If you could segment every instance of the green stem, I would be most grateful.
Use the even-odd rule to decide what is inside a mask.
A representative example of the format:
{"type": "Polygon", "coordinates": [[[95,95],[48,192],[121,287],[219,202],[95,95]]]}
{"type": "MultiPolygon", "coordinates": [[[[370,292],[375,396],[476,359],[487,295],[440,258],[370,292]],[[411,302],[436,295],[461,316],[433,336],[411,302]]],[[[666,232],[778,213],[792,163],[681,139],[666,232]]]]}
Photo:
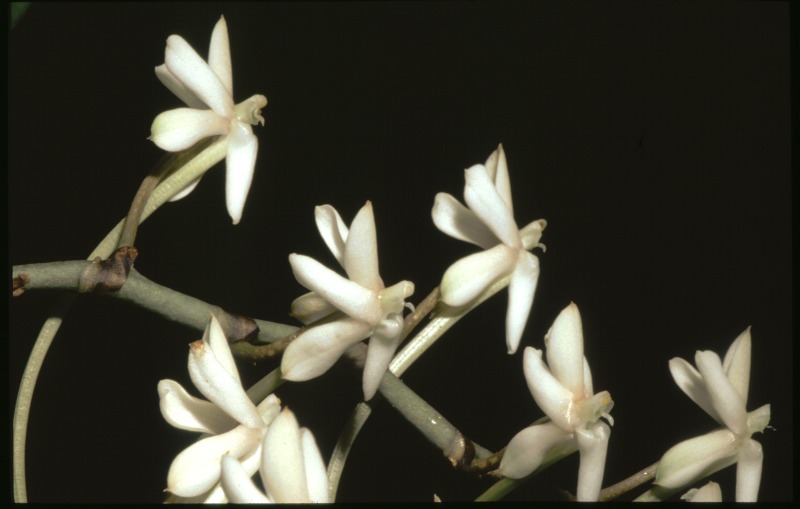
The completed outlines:
{"type": "MultiPolygon", "coordinates": [[[[30,409],[36,382],[45,357],[60,326],[74,299],[74,295],[68,295],[59,301],[56,308],[46,320],[36,340],[23,373],[15,405],[13,446],[14,500],[21,503],[27,502],[27,495],[25,465],[25,442],[30,409]]],[[[176,194],[226,156],[228,143],[227,136],[219,139],[168,177],[153,191],[142,212],[139,222],[143,222],[152,213],[176,194]]],[[[106,258],[112,254],[119,241],[125,220],[123,219],[113,228],[91,253],[87,259],[92,260],[97,257],[106,258]]]]}

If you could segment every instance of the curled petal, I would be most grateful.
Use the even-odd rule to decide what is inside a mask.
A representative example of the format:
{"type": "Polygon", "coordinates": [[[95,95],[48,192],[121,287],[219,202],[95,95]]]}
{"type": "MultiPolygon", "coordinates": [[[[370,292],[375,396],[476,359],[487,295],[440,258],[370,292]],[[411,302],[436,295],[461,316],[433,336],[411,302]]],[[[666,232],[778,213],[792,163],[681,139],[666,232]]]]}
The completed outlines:
{"type": "Polygon", "coordinates": [[[477,298],[490,286],[503,277],[511,273],[517,260],[517,251],[503,244],[499,244],[493,248],[467,256],[457,261],[446,270],[441,283],[442,301],[451,306],[462,306],[469,303],[477,298]]]}
{"type": "Polygon", "coordinates": [[[182,497],[190,497],[200,495],[211,489],[220,480],[221,457],[227,453],[238,459],[259,446],[261,433],[258,429],[254,429],[243,426],[239,426],[228,432],[203,439],[193,444],[179,454],[172,463],[168,475],[168,491],[182,497]]]}
{"type": "Polygon", "coordinates": [[[264,423],[255,406],[247,396],[238,379],[233,377],[227,370],[204,341],[196,341],[190,345],[190,353],[188,365],[190,377],[197,388],[208,399],[240,423],[253,428],[263,427],[264,423]]]}
{"type": "Polygon", "coordinates": [[[379,275],[376,232],[372,203],[368,201],[359,211],[351,224],[349,233],[344,252],[344,267],[350,280],[370,290],[379,291],[383,288],[383,283],[379,275]]]}
{"type": "Polygon", "coordinates": [[[349,230],[336,209],[330,205],[324,205],[315,207],[315,219],[319,232],[330,251],[343,267],[344,265],[344,255],[345,243],[349,234],[349,230]]]}
{"type": "Polygon", "coordinates": [[[505,153],[502,144],[499,144],[497,149],[491,153],[485,164],[486,169],[497,190],[498,193],[503,200],[510,211],[513,211],[513,207],[511,195],[511,189],[507,163],[505,153]]]}
{"type": "Polygon", "coordinates": [[[455,199],[452,195],[445,193],[438,193],[435,198],[432,214],[433,221],[437,228],[446,234],[454,238],[475,244],[484,249],[488,249],[498,244],[500,241],[474,213],[455,199]]]}
{"type": "Polygon", "coordinates": [[[261,469],[262,479],[267,491],[276,503],[306,503],[310,502],[306,477],[304,455],[301,445],[299,425],[294,415],[287,407],[273,420],[264,437],[262,448],[262,460],[261,469]]]}
{"type": "Polygon", "coordinates": [[[251,478],[244,469],[239,461],[229,455],[223,455],[221,462],[221,486],[230,502],[239,504],[242,503],[270,503],[271,501],[256,487],[251,478]]]}
{"type": "Polygon", "coordinates": [[[721,487],[716,483],[711,481],[699,489],[691,489],[685,494],[681,496],[681,500],[685,500],[689,502],[722,502],[721,487]]]}
{"type": "Polygon", "coordinates": [[[539,275],[539,265],[538,258],[527,252],[521,252],[511,277],[508,290],[509,294],[506,321],[506,334],[507,346],[509,355],[515,353],[519,345],[532,306],[539,275]]]}
{"type": "Polygon", "coordinates": [[[748,397],[751,357],[751,340],[750,327],[749,327],[737,337],[728,349],[723,362],[723,370],[730,381],[742,399],[742,404],[746,406],[748,397]]]}
{"type": "Polygon", "coordinates": [[[769,423],[771,416],[771,406],[767,404],[751,412],[747,416],[747,426],[749,433],[763,432],[769,423]]]}
{"type": "Polygon", "coordinates": [[[476,165],[464,171],[466,182],[464,196],[466,203],[470,208],[493,233],[505,244],[515,248],[522,248],[519,232],[511,211],[498,193],[485,168],[481,165],[476,165]]]}
{"type": "Polygon", "coordinates": [[[521,479],[534,472],[541,464],[550,450],[557,446],[571,442],[575,443],[573,434],[565,431],[551,422],[535,425],[524,429],[515,435],[507,446],[499,467],[499,471],[503,476],[513,479],[521,479]]]}
{"type": "Polygon", "coordinates": [[[336,311],[336,308],[320,296],[312,291],[297,298],[292,302],[290,315],[300,320],[304,324],[310,324],[336,311]]]}
{"type": "Polygon", "coordinates": [[[578,308],[574,303],[570,303],[567,307],[560,312],[545,337],[548,364],[551,372],[566,388],[576,395],[583,396],[584,386],[583,376],[584,372],[584,363],[582,322],[578,308]]]}
{"type": "Polygon", "coordinates": [[[319,376],[327,371],[351,345],[367,337],[372,329],[369,325],[349,317],[310,328],[297,337],[287,348],[284,353],[281,365],[282,375],[285,379],[296,381],[305,381],[319,376]]]}
{"type": "Polygon", "coordinates": [[[151,135],[149,139],[155,143],[158,147],[166,151],[175,152],[189,148],[202,139],[212,136],[226,134],[229,129],[229,121],[210,110],[199,110],[188,108],[178,108],[161,113],[155,118],[151,127],[151,135]]]}
{"type": "Polygon", "coordinates": [[[680,389],[693,401],[720,424],[724,425],[723,421],[711,403],[711,399],[702,377],[698,371],[688,362],[681,358],[675,358],[669,360],[669,368],[673,378],[680,389]]]}
{"type": "Polygon", "coordinates": [[[738,436],[747,431],[747,412],[739,394],[724,373],[720,359],[716,353],[709,351],[698,351],[696,355],[696,363],[710,396],[712,405],[726,426],[738,436]]]}
{"type": "Polygon", "coordinates": [[[289,260],[294,274],[298,282],[305,287],[317,293],[347,315],[374,326],[381,320],[382,316],[381,308],[377,293],[339,275],[308,256],[291,254],[289,260]]]}
{"type": "Polygon", "coordinates": [[[573,402],[573,394],[554,377],[541,358],[542,352],[531,347],[526,347],[523,356],[523,365],[525,377],[529,388],[537,404],[554,423],[565,430],[572,431],[578,423],[574,422],[576,416],[571,416],[571,406],[573,402]]]}
{"type": "Polygon", "coordinates": [[[610,427],[603,422],[598,422],[586,429],[577,430],[575,434],[580,455],[580,463],[578,475],[577,501],[597,501],[602,484],[608,443],[610,436],[610,427]]]}
{"type": "Polygon", "coordinates": [[[219,115],[230,120],[234,117],[234,104],[231,96],[219,78],[209,66],[181,36],[172,35],[167,38],[167,45],[165,53],[165,63],[169,71],[196,96],[219,115]]]}
{"type": "Polygon", "coordinates": [[[763,460],[763,451],[761,445],[757,442],[751,439],[747,439],[740,448],[737,466],[736,495],[736,502],[756,502],[760,484],[763,460]]]}
{"type": "Polygon", "coordinates": [[[179,384],[172,380],[161,380],[158,384],[159,403],[161,412],[166,421],[174,427],[190,431],[195,431],[203,433],[220,434],[233,428],[238,424],[234,420],[212,403],[193,397],[179,384]]]}
{"type": "Polygon", "coordinates": [[[253,178],[258,147],[258,139],[253,133],[251,127],[245,123],[238,121],[233,123],[229,141],[229,146],[226,158],[226,203],[229,214],[233,220],[233,224],[238,224],[241,219],[246,200],[253,178]]]}
{"type": "Polygon", "coordinates": [[[306,428],[301,428],[300,432],[308,491],[309,498],[312,503],[329,503],[329,495],[328,478],[325,465],[318,447],[311,431],[306,428]]]}
{"type": "Polygon", "coordinates": [[[520,232],[521,241],[525,250],[529,250],[541,246],[544,250],[544,245],[539,243],[543,232],[547,224],[546,220],[540,219],[530,223],[521,229],[520,232]]]}
{"type": "Polygon", "coordinates": [[[167,68],[166,64],[155,67],[155,73],[158,79],[175,95],[191,108],[201,110],[207,109],[207,106],[174,76],[167,68]]]}
{"type": "Polygon", "coordinates": [[[209,49],[208,65],[224,86],[227,92],[228,96],[233,97],[232,70],[228,31],[225,18],[222,15],[213,29],[209,49]]]}
{"type": "Polygon", "coordinates": [[[736,437],[730,430],[723,428],[707,434],[681,442],[668,450],[661,459],[656,474],[654,483],[669,489],[679,489],[732,464],[736,461],[737,444],[736,437]]]}
{"type": "Polygon", "coordinates": [[[391,315],[380,323],[369,340],[369,345],[363,375],[363,389],[365,401],[369,400],[374,396],[399,344],[404,323],[403,317],[399,313],[391,315]]]}

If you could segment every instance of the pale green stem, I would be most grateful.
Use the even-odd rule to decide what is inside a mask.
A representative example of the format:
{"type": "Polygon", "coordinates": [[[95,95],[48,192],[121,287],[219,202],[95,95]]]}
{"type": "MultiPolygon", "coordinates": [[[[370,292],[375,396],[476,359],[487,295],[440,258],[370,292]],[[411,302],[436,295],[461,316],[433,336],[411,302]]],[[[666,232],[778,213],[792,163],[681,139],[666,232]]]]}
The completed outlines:
{"type": "MultiPolygon", "coordinates": [[[[29,414],[36,382],[45,357],[66,313],[74,300],[74,295],[70,294],[60,300],[54,312],[45,322],[36,340],[22,376],[15,407],[13,427],[13,464],[14,500],[21,503],[27,502],[27,494],[25,470],[25,444],[29,414]]],[[[225,157],[228,143],[227,136],[218,140],[164,180],[152,193],[141,215],[140,223],[172,197],[225,157]]],[[[125,222],[124,218],[113,228],[91,253],[87,259],[92,260],[98,257],[105,259],[112,254],[119,240],[125,222]]]]}

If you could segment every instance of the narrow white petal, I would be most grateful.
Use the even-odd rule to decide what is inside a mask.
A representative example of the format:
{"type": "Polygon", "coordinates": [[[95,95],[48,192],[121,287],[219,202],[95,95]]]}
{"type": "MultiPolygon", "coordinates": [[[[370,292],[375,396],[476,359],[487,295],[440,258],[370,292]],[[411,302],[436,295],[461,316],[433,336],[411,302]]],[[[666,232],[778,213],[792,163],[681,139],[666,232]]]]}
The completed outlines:
{"type": "Polygon", "coordinates": [[[300,284],[318,294],[349,316],[374,326],[382,319],[382,312],[377,293],[343,277],[308,256],[295,254],[290,254],[289,259],[294,275],[300,284]]]}
{"type": "Polygon", "coordinates": [[[709,351],[698,351],[695,358],[696,364],[705,384],[710,396],[712,405],[726,426],[739,436],[747,431],[747,413],[739,394],[724,373],[720,359],[716,353],[709,351]]]}
{"type": "Polygon", "coordinates": [[[238,224],[241,219],[246,200],[253,178],[258,148],[258,138],[253,134],[251,126],[239,121],[232,123],[232,130],[230,134],[228,150],[226,157],[226,203],[229,214],[233,220],[233,224],[238,224]]]}
{"type": "Polygon", "coordinates": [[[305,331],[288,346],[283,355],[281,366],[283,378],[294,381],[305,381],[321,375],[327,371],[351,345],[366,338],[371,330],[370,326],[351,318],[346,317],[332,322],[313,327],[305,331]]]}
{"type": "Polygon", "coordinates": [[[478,217],[476,214],[463,205],[451,195],[446,193],[438,193],[435,198],[432,214],[433,222],[439,230],[454,238],[475,244],[484,249],[488,249],[498,244],[499,240],[478,217]]]}
{"type": "Polygon", "coordinates": [[[513,212],[513,206],[511,194],[511,189],[507,163],[505,153],[502,144],[499,144],[497,149],[490,155],[486,162],[485,166],[491,178],[494,183],[498,193],[506,204],[509,210],[513,212]]]}
{"type": "Polygon", "coordinates": [[[546,220],[542,219],[539,219],[528,224],[520,230],[520,236],[524,249],[529,250],[539,246],[544,246],[539,243],[543,232],[547,224],[546,220]]]}
{"type": "Polygon", "coordinates": [[[229,122],[211,110],[199,110],[188,108],[179,108],[160,113],[154,120],[151,126],[151,136],[148,138],[160,148],[167,151],[175,152],[189,148],[202,139],[212,136],[226,134],[229,129],[229,122]]]}
{"type": "Polygon", "coordinates": [[[699,489],[691,489],[685,494],[681,496],[681,500],[685,500],[689,502],[722,502],[721,487],[716,483],[711,481],[699,489]]]}
{"type": "Polygon", "coordinates": [[[211,349],[217,360],[234,379],[241,384],[237,367],[230,349],[229,343],[219,322],[215,315],[212,314],[209,323],[206,328],[203,339],[211,349]]]}
{"type": "Polygon", "coordinates": [[[580,397],[584,397],[584,357],[582,323],[578,308],[574,303],[570,303],[567,307],[560,312],[545,337],[546,354],[550,371],[569,391],[580,397]]]}
{"type": "Polygon", "coordinates": [[[344,265],[344,255],[345,243],[349,234],[349,230],[336,209],[330,205],[315,206],[315,219],[320,234],[329,249],[343,268],[344,265]]]}
{"type": "Polygon", "coordinates": [[[610,436],[610,427],[603,422],[597,422],[587,429],[577,430],[575,434],[580,455],[580,463],[578,475],[577,501],[597,501],[602,484],[608,443],[610,436]]]}
{"type": "Polygon", "coordinates": [[[551,449],[557,446],[571,442],[575,443],[573,434],[565,431],[551,422],[535,425],[524,429],[515,435],[507,446],[498,470],[505,477],[513,479],[521,479],[535,471],[541,464],[551,449]]]}
{"type": "Polygon", "coordinates": [[[287,407],[277,416],[269,427],[263,441],[261,470],[262,478],[268,494],[277,503],[306,503],[310,502],[305,472],[304,456],[300,441],[300,430],[295,416],[287,407]]]}
{"type": "Polygon", "coordinates": [[[477,298],[490,286],[498,280],[512,272],[517,259],[518,251],[503,244],[499,244],[491,249],[470,255],[457,261],[448,268],[444,275],[440,286],[442,297],[442,301],[451,306],[462,306],[471,302],[477,298]]]}
{"type": "Polygon", "coordinates": [[[224,86],[229,96],[233,98],[232,70],[228,31],[227,24],[223,15],[213,28],[209,49],[208,65],[216,75],[224,86]]]}
{"type": "Polygon", "coordinates": [[[314,292],[309,292],[297,298],[292,302],[290,315],[300,320],[304,324],[308,324],[316,321],[336,311],[336,308],[323,298],[314,292]]]}
{"type": "Polygon", "coordinates": [[[527,252],[521,252],[518,259],[509,284],[509,292],[506,322],[506,341],[509,355],[515,353],[518,347],[533,304],[535,290],[537,285],[539,273],[539,265],[538,258],[527,252]]]}
{"type": "Polygon", "coordinates": [[[171,202],[177,201],[189,195],[196,187],[199,183],[202,177],[198,177],[198,178],[191,182],[185,187],[168,200],[171,202]]]}
{"type": "Polygon", "coordinates": [[[359,211],[351,224],[349,233],[344,252],[344,268],[350,280],[370,290],[379,291],[384,287],[379,274],[376,232],[372,203],[368,201],[359,211]]]}
{"type": "Polygon", "coordinates": [[[741,397],[744,407],[747,404],[749,385],[751,358],[751,338],[750,327],[749,327],[737,337],[729,348],[725,356],[723,363],[723,370],[730,381],[741,397]]]}
{"type": "Polygon", "coordinates": [[[400,314],[393,314],[378,325],[370,339],[363,374],[363,389],[365,401],[369,400],[374,396],[399,344],[404,323],[403,318],[400,314]]]}
{"type": "Polygon", "coordinates": [[[325,464],[313,435],[307,428],[301,428],[300,432],[309,498],[312,503],[329,503],[329,494],[328,479],[325,464]]]}
{"type": "Polygon", "coordinates": [[[708,391],[701,375],[689,362],[681,358],[675,358],[669,360],[669,368],[673,378],[680,389],[693,401],[720,424],[724,425],[723,421],[711,403],[711,397],[708,391]]]}
{"type": "Polygon", "coordinates": [[[254,405],[247,396],[239,381],[229,373],[203,341],[196,341],[190,345],[190,352],[188,366],[190,377],[197,388],[205,397],[219,407],[238,422],[253,428],[263,427],[263,422],[254,405]]]}
{"type": "Polygon", "coordinates": [[[219,434],[234,428],[237,423],[214,404],[192,396],[179,384],[172,380],[161,380],[158,384],[159,404],[162,415],[168,423],[177,428],[204,433],[219,434]]]}
{"type": "Polygon", "coordinates": [[[231,96],[219,78],[209,66],[181,36],[172,35],[167,38],[167,45],[165,53],[165,63],[171,74],[209,107],[221,116],[230,119],[234,118],[234,104],[231,96]]]}
{"type": "Polygon", "coordinates": [[[268,503],[272,502],[255,486],[250,475],[247,474],[239,461],[229,455],[223,455],[221,462],[221,486],[230,502],[239,504],[244,503],[268,503]]]}
{"type": "Polygon", "coordinates": [[[593,381],[590,367],[588,361],[584,355],[583,363],[584,369],[583,379],[584,381],[584,397],[590,397],[594,394],[593,387],[593,381]]]}
{"type": "Polygon", "coordinates": [[[239,426],[226,433],[206,438],[193,444],[179,454],[171,464],[168,474],[168,485],[167,490],[179,496],[188,497],[200,495],[211,489],[220,480],[221,459],[223,455],[229,454],[237,459],[258,447],[261,437],[261,431],[243,426],[239,426]]]}
{"type": "Polygon", "coordinates": [[[736,495],[736,502],[757,502],[758,493],[761,479],[763,460],[763,451],[761,445],[757,442],[751,439],[747,439],[740,448],[737,466],[736,495]]]}
{"type": "Polygon", "coordinates": [[[466,203],[470,208],[491,231],[504,243],[512,247],[522,248],[519,232],[511,211],[498,193],[485,169],[482,165],[477,165],[465,170],[465,178],[466,182],[464,196],[466,203]]]}
{"type": "Polygon", "coordinates": [[[668,450],[661,459],[655,477],[654,483],[661,486],[672,489],[679,489],[734,463],[737,458],[737,444],[735,435],[729,429],[723,428],[707,434],[681,442],[668,450]]]}
{"type": "Polygon", "coordinates": [[[207,109],[207,106],[175,77],[167,68],[166,64],[155,67],[155,73],[158,79],[175,95],[191,108],[200,110],[207,109]]]}
{"type": "Polygon", "coordinates": [[[542,360],[542,351],[526,346],[523,356],[523,365],[526,382],[533,397],[540,409],[557,425],[566,431],[572,431],[577,423],[577,416],[573,416],[570,412],[573,398],[573,394],[554,377],[542,360]]]}

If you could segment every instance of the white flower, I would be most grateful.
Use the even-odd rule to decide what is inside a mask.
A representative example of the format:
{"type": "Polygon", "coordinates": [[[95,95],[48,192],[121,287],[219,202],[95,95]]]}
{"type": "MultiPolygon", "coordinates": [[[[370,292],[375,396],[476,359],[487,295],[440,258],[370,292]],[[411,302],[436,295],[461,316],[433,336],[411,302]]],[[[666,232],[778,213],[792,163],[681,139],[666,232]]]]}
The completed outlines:
{"type": "Polygon", "coordinates": [[[526,381],[535,401],[551,421],[531,426],[518,433],[509,443],[500,464],[499,470],[502,475],[515,479],[523,478],[537,469],[550,451],[557,447],[579,449],[580,455],[577,495],[578,501],[597,501],[601,486],[610,431],[610,427],[598,418],[604,417],[613,424],[613,420],[608,413],[614,404],[607,390],[594,395],[590,369],[583,352],[583,336],[580,315],[576,305],[572,303],[559,314],[545,338],[548,366],[542,361],[542,351],[529,347],[525,348],[523,361],[526,381]]]}
{"type": "Polygon", "coordinates": [[[475,300],[497,281],[510,275],[509,298],[506,320],[506,340],[509,354],[516,352],[532,305],[539,274],[539,259],[528,251],[538,246],[545,248],[539,241],[547,222],[542,219],[532,222],[520,230],[514,221],[510,184],[505,155],[501,144],[482,165],[476,165],[466,170],[464,196],[468,209],[448,193],[437,193],[432,211],[433,222],[441,231],[452,237],[472,243],[485,250],[456,261],[445,273],[440,286],[443,303],[456,307],[464,306],[475,300]]]}
{"type": "Polygon", "coordinates": [[[681,500],[685,500],[689,502],[722,502],[721,488],[718,484],[712,481],[700,488],[693,488],[683,495],[681,496],[681,500]]]}
{"type": "Polygon", "coordinates": [[[697,369],[682,358],[673,358],[669,363],[670,372],[679,388],[723,427],[705,435],[687,440],[674,446],[665,453],[659,464],[654,483],[665,488],[678,489],[737,462],[736,502],[756,502],[761,476],[763,456],[762,446],[750,438],[754,432],[763,432],[770,419],[770,404],[765,405],[749,413],[746,411],[751,361],[751,336],[749,327],[733,341],[722,362],[716,353],[709,351],[697,351],[695,357],[697,369]]]}
{"type": "Polygon", "coordinates": [[[307,428],[300,428],[293,413],[285,408],[272,422],[263,439],[260,472],[267,494],[260,491],[251,480],[252,473],[245,470],[241,463],[232,456],[226,455],[222,458],[222,470],[221,485],[229,500],[234,503],[325,503],[329,501],[328,483],[325,465],[312,433],[307,428]]]}
{"type": "MultiPolygon", "coordinates": [[[[231,60],[227,27],[224,17],[220,17],[212,33],[207,64],[180,35],[171,35],[167,40],[164,64],[155,68],[156,74],[160,81],[189,107],[175,109],[159,114],[152,123],[150,139],[159,147],[170,152],[185,150],[204,138],[223,135],[229,137],[226,161],[226,200],[228,211],[235,225],[240,221],[248,192],[252,181],[258,146],[258,141],[252,131],[251,124],[265,123],[260,110],[267,105],[267,99],[262,95],[255,95],[239,104],[234,105],[231,60]]],[[[198,183],[199,178],[175,196],[174,201],[189,194],[198,183]]]]}
{"type": "Polygon", "coordinates": [[[272,394],[257,406],[249,399],[242,386],[227,340],[217,319],[213,315],[202,339],[191,344],[188,365],[190,376],[195,386],[210,401],[205,401],[192,396],[179,384],[172,380],[161,380],[158,385],[161,412],[165,419],[175,427],[211,435],[198,441],[180,453],[171,464],[168,475],[167,491],[181,497],[194,497],[208,493],[218,483],[220,476],[220,462],[223,455],[228,454],[241,460],[252,475],[258,467],[261,451],[261,440],[267,429],[268,425],[280,410],[280,401],[272,394]]]}
{"type": "MultiPolygon", "coordinates": [[[[348,348],[366,338],[370,337],[363,377],[363,390],[365,399],[370,400],[374,395],[400,341],[403,328],[402,312],[405,299],[414,292],[414,284],[406,280],[385,289],[378,270],[377,242],[372,206],[369,201],[357,214],[348,231],[333,208],[323,209],[332,220],[323,237],[346,271],[348,280],[308,256],[291,253],[289,260],[298,283],[314,292],[301,298],[307,303],[313,300],[319,304],[314,309],[323,316],[335,308],[346,315],[308,329],[297,337],[284,351],[281,368],[284,379],[296,381],[305,381],[319,376],[328,370],[348,348]]],[[[301,314],[308,320],[310,306],[306,306],[301,314]]]]}

